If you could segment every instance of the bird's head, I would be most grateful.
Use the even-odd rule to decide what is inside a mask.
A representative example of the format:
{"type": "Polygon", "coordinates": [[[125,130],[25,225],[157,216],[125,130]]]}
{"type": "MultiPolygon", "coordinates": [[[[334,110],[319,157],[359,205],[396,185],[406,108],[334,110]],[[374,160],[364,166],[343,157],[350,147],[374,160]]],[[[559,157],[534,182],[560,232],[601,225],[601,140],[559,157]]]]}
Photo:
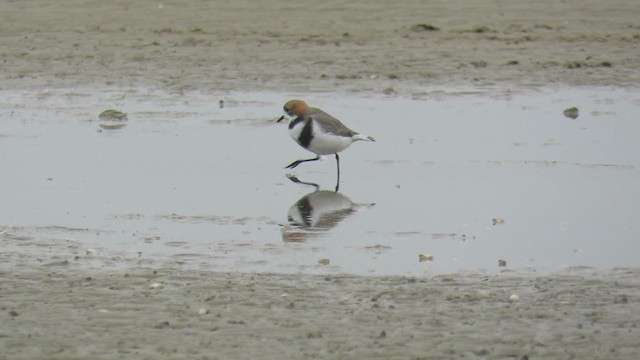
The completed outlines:
{"type": "Polygon", "coordinates": [[[283,107],[284,111],[286,115],[284,115],[277,120],[278,123],[283,120],[285,116],[294,117],[301,116],[308,110],[308,105],[304,101],[300,100],[290,100],[285,103],[283,107]]]}

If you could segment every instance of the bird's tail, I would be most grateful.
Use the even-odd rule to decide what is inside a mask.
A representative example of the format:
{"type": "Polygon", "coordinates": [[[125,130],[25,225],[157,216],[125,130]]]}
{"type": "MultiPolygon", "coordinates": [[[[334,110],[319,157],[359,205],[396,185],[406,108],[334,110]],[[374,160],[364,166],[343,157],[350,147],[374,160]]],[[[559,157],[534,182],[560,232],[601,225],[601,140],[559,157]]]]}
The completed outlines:
{"type": "Polygon", "coordinates": [[[375,142],[375,140],[373,137],[362,134],[356,134],[352,137],[354,141],[371,141],[375,142]]]}

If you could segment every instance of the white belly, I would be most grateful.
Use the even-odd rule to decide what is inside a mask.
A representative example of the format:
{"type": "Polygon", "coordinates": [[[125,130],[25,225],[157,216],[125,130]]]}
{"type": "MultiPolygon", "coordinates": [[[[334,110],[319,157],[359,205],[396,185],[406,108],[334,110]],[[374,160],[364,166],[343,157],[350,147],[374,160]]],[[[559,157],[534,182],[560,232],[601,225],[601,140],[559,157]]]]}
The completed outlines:
{"type": "Polygon", "coordinates": [[[301,122],[291,129],[289,131],[290,136],[300,145],[310,151],[318,155],[328,155],[337,153],[349,147],[353,143],[353,139],[350,137],[344,137],[322,132],[317,125],[313,127],[313,138],[306,148],[299,140],[304,124],[301,122]]]}
{"type": "Polygon", "coordinates": [[[325,155],[334,154],[339,152],[347,148],[351,145],[353,141],[351,137],[346,137],[338,136],[330,134],[316,132],[308,148],[311,151],[319,155],[325,155]]]}

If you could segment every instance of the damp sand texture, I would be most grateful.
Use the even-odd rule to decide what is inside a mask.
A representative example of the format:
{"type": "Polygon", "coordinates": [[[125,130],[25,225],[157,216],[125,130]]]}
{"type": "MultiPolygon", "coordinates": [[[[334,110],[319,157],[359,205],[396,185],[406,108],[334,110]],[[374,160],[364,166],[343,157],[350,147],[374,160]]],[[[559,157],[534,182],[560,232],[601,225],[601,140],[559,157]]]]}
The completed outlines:
{"type": "Polygon", "coordinates": [[[55,359],[171,358],[212,359],[281,359],[320,358],[441,359],[445,358],[530,359],[542,358],[611,359],[634,359],[640,350],[640,330],[639,273],[635,270],[619,270],[605,274],[577,269],[552,276],[468,275],[444,275],[426,278],[330,276],[185,272],[170,269],[123,272],[71,273],[50,268],[45,272],[1,273],[1,297],[0,357],[8,359],[50,358],[55,359]]]}
{"type": "Polygon", "coordinates": [[[189,90],[209,91],[224,90],[330,91],[341,90],[403,93],[419,87],[449,85],[534,87],[556,85],[636,86],[640,81],[640,58],[637,51],[640,32],[637,19],[640,3],[633,0],[614,0],[604,3],[596,0],[542,1],[404,1],[400,7],[396,1],[356,2],[330,1],[314,4],[291,4],[274,1],[255,2],[243,0],[226,3],[199,1],[170,1],[100,2],[69,0],[52,2],[37,0],[26,3],[18,1],[0,3],[1,45],[0,89],[43,87],[110,86],[144,86],[165,87],[176,91],[189,90]]]}

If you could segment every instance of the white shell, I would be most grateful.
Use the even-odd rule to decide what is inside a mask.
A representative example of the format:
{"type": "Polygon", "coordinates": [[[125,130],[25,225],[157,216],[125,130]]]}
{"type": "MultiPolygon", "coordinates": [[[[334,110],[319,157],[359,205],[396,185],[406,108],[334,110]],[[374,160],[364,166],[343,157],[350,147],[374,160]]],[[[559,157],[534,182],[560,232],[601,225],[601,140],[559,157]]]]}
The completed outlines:
{"type": "Polygon", "coordinates": [[[98,254],[97,253],[97,251],[95,249],[89,248],[87,249],[86,250],[86,255],[90,256],[98,254]]]}
{"type": "Polygon", "coordinates": [[[422,253],[420,254],[419,255],[419,262],[429,261],[433,261],[434,259],[433,255],[432,255],[428,253],[422,253]]]}
{"type": "Polygon", "coordinates": [[[206,315],[210,313],[209,309],[205,308],[201,308],[198,310],[198,314],[202,316],[202,315],[206,315]]]}
{"type": "Polygon", "coordinates": [[[514,294],[510,296],[509,299],[510,302],[518,302],[519,300],[519,296],[515,294],[514,294]]]}
{"type": "Polygon", "coordinates": [[[149,285],[148,288],[154,290],[159,290],[165,287],[164,286],[164,285],[156,282],[149,285]]]}

